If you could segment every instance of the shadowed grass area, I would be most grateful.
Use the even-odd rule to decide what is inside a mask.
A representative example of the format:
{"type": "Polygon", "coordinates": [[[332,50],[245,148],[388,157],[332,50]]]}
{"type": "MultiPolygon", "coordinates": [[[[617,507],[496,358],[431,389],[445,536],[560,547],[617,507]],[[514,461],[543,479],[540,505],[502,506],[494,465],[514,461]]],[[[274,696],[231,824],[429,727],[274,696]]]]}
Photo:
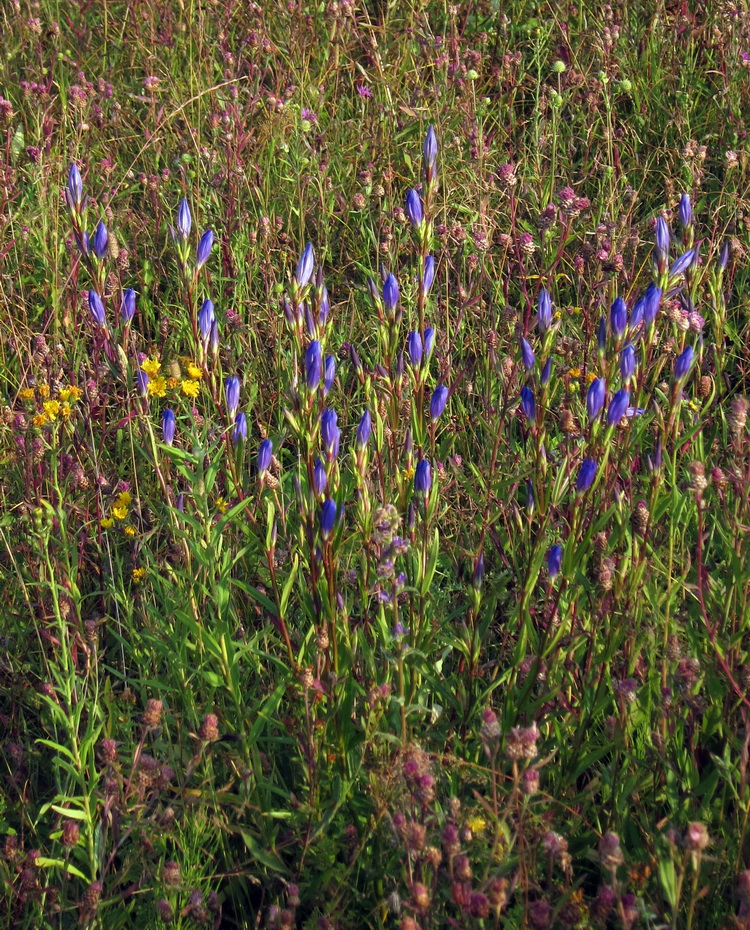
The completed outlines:
{"type": "Polygon", "coordinates": [[[750,925],[748,745],[750,453],[747,428],[749,14],[738,5],[476,3],[37,2],[0,9],[5,54],[0,63],[0,693],[1,927],[431,928],[742,927],[750,925]]]}

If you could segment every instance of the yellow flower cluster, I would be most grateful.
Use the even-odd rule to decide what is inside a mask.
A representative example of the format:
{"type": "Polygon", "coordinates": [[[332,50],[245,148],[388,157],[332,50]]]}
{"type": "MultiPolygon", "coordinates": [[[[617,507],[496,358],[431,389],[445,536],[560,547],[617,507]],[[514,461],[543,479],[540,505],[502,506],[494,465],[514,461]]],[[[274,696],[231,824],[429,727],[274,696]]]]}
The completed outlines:
{"type": "Polygon", "coordinates": [[[187,372],[190,378],[182,379],[177,376],[180,372],[179,364],[172,366],[177,373],[167,378],[159,374],[161,363],[157,358],[152,357],[144,361],[141,365],[141,369],[149,376],[148,395],[163,398],[166,394],[167,389],[174,389],[180,386],[183,395],[193,398],[197,397],[199,392],[199,381],[202,377],[202,371],[191,359],[186,362],[187,372]]]}
{"type": "Polygon", "coordinates": [[[128,514],[130,505],[132,498],[129,492],[124,491],[119,494],[112,508],[113,517],[117,520],[121,521],[125,520],[128,514]]]}
{"type": "Polygon", "coordinates": [[[145,568],[134,568],[132,571],[132,578],[135,584],[140,583],[143,579],[145,575],[145,568]]]}

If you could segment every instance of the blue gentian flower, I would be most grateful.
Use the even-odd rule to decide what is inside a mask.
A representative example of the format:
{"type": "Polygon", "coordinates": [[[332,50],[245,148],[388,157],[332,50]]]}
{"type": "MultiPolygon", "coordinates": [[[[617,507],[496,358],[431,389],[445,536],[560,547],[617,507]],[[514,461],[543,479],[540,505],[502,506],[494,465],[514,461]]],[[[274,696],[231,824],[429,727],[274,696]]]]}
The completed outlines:
{"type": "Polygon", "coordinates": [[[200,269],[206,262],[210,255],[214,238],[214,234],[212,230],[207,230],[202,236],[199,241],[196,252],[196,257],[195,266],[196,270],[200,269]]]}
{"type": "Polygon", "coordinates": [[[105,309],[101,298],[97,292],[93,290],[88,290],[88,299],[89,311],[92,319],[98,326],[102,328],[106,326],[106,318],[105,309]]]}
{"type": "Polygon", "coordinates": [[[265,439],[260,444],[257,456],[257,467],[258,475],[261,476],[267,471],[271,463],[273,450],[273,443],[271,439],[265,439]]]}
{"type": "Polygon", "coordinates": [[[434,390],[431,398],[429,410],[431,419],[436,420],[441,416],[446,406],[449,392],[445,385],[440,384],[434,390]]]}
{"type": "Polygon", "coordinates": [[[309,282],[312,276],[314,265],[314,251],[311,243],[308,243],[305,249],[299,259],[296,267],[295,280],[299,289],[304,288],[309,282]]]}
{"type": "Polygon", "coordinates": [[[176,426],[176,420],[174,412],[170,408],[166,408],[163,413],[162,418],[162,435],[164,443],[172,447],[174,441],[176,426]]]}

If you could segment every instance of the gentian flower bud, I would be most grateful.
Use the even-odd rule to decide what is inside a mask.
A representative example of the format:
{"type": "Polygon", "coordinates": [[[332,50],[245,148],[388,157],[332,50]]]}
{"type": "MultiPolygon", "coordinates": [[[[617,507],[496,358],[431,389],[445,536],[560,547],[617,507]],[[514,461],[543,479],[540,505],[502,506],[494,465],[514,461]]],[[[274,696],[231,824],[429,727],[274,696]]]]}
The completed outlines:
{"type": "Polygon", "coordinates": [[[605,379],[600,377],[594,380],[591,384],[588,390],[586,400],[586,406],[589,417],[592,421],[598,417],[603,407],[606,396],[606,384],[605,379]]]}
{"type": "Polygon", "coordinates": [[[481,551],[476,559],[473,570],[472,583],[473,587],[476,591],[480,590],[483,582],[485,571],[485,565],[483,553],[481,551]]]}
{"type": "Polygon", "coordinates": [[[645,302],[643,312],[643,318],[646,326],[650,326],[655,319],[658,312],[662,296],[662,289],[651,283],[648,287],[644,296],[645,302]]]}
{"type": "Polygon", "coordinates": [[[601,354],[605,353],[606,349],[607,333],[607,323],[606,318],[602,316],[599,323],[597,331],[597,344],[598,352],[601,354]]]}
{"type": "Polygon", "coordinates": [[[431,419],[436,420],[441,416],[446,406],[448,398],[448,388],[444,385],[440,384],[434,390],[431,398],[429,410],[431,419]]]}
{"type": "Polygon", "coordinates": [[[643,322],[644,314],[644,309],[646,301],[645,295],[641,295],[636,302],[632,310],[630,320],[628,325],[630,333],[634,333],[643,322]]]}
{"type": "Polygon", "coordinates": [[[719,256],[718,265],[719,271],[723,272],[727,267],[730,255],[730,244],[728,239],[724,243],[719,256]]]}
{"type": "Polygon", "coordinates": [[[149,377],[147,373],[140,368],[138,368],[136,372],[136,384],[139,395],[143,398],[148,397],[148,393],[149,377]]]}
{"type": "Polygon", "coordinates": [[[576,484],[576,489],[579,494],[583,494],[589,490],[595,479],[597,468],[597,464],[593,458],[586,458],[581,464],[576,484]]]}
{"type": "Polygon", "coordinates": [[[408,217],[413,226],[420,227],[424,220],[424,212],[421,197],[418,191],[414,189],[410,189],[407,194],[405,209],[408,217]]]}
{"type": "Polygon", "coordinates": [[[308,284],[312,276],[314,264],[314,251],[311,243],[308,243],[305,249],[299,259],[296,267],[295,280],[298,288],[302,289],[308,284]]]}
{"type": "Polygon", "coordinates": [[[531,423],[535,423],[536,415],[535,400],[533,390],[526,384],[522,389],[520,395],[522,409],[525,416],[531,423]]]}
{"type": "Polygon", "coordinates": [[[526,480],[526,494],[527,492],[526,505],[527,511],[530,515],[533,514],[535,507],[535,498],[532,480],[526,480]]]}
{"type": "Polygon", "coordinates": [[[551,547],[547,555],[547,569],[550,579],[553,579],[559,572],[561,567],[563,552],[562,546],[556,544],[551,547]]]}
{"type": "Polygon", "coordinates": [[[204,342],[207,342],[210,336],[212,323],[215,321],[215,313],[213,303],[209,298],[203,301],[199,311],[198,320],[199,329],[204,342]]]}
{"type": "Polygon", "coordinates": [[[108,233],[105,224],[100,220],[96,228],[90,244],[97,258],[102,259],[106,255],[108,240],[108,233]]]}
{"type": "MultiPolygon", "coordinates": [[[[395,369],[395,376],[397,380],[401,380],[403,376],[405,370],[405,366],[404,353],[400,352],[397,357],[395,369]]],[[[387,375],[387,371],[385,374],[387,375]]]]}
{"type": "Polygon", "coordinates": [[[218,353],[219,345],[219,334],[217,321],[214,319],[211,324],[209,343],[211,352],[214,356],[218,353]]]}
{"type": "Polygon", "coordinates": [[[549,381],[551,376],[552,368],[552,357],[548,358],[543,367],[540,380],[542,385],[546,385],[549,381]]]}
{"type": "Polygon", "coordinates": [[[423,346],[422,339],[418,331],[411,331],[407,338],[407,348],[411,365],[416,368],[420,365],[423,354],[423,346]]]}
{"type": "Polygon", "coordinates": [[[178,209],[176,223],[176,232],[179,239],[183,241],[189,237],[192,226],[192,218],[188,203],[186,199],[182,197],[178,209]]]}
{"type": "Polygon", "coordinates": [[[75,162],[70,165],[66,188],[67,199],[69,208],[78,207],[82,204],[83,198],[83,182],[77,165],[75,162]]]}
{"type": "Polygon", "coordinates": [[[337,425],[337,413],[331,408],[326,408],[323,412],[321,418],[321,439],[325,452],[334,458],[337,453],[340,436],[340,431],[337,425]]]}
{"type": "Polygon", "coordinates": [[[625,302],[621,297],[617,297],[611,306],[610,323],[612,332],[617,337],[621,336],[624,332],[627,325],[627,308],[625,302]]]}
{"type": "Polygon", "coordinates": [[[552,320],[552,305],[550,295],[546,289],[542,289],[539,295],[538,301],[537,324],[541,332],[545,332],[550,327],[552,320]]]}
{"type": "Polygon", "coordinates": [[[127,324],[131,322],[134,316],[136,308],[136,296],[135,291],[131,288],[129,288],[124,291],[121,307],[121,316],[123,323],[127,324]]]}
{"type": "Polygon", "coordinates": [[[429,326],[424,332],[424,353],[426,362],[430,358],[433,350],[435,337],[435,330],[429,326]]]}
{"type": "Polygon", "coordinates": [[[327,485],[327,475],[324,464],[319,457],[317,457],[313,469],[313,488],[314,494],[318,497],[322,495],[327,485]]]}
{"type": "Polygon", "coordinates": [[[239,407],[241,386],[239,379],[235,376],[230,376],[225,379],[225,391],[228,419],[234,421],[239,407]]]}
{"type": "Polygon", "coordinates": [[[247,441],[248,429],[246,416],[244,412],[239,412],[236,416],[232,434],[232,441],[235,446],[242,441],[243,442],[247,441]]]}
{"type": "Polygon", "coordinates": [[[690,267],[693,261],[695,253],[693,249],[690,249],[685,252],[674,262],[669,271],[670,277],[674,277],[682,273],[690,267]]]}
{"type": "Polygon", "coordinates": [[[623,350],[621,354],[620,371],[624,383],[627,384],[633,376],[635,369],[635,351],[633,346],[629,343],[623,350]]]}
{"type": "Polygon", "coordinates": [[[319,322],[321,326],[325,325],[327,319],[330,311],[330,302],[327,287],[323,284],[321,295],[319,314],[319,322]]]}
{"type": "Polygon", "coordinates": [[[176,504],[177,508],[180,513],[184,513],[185,499],[185,495],[183,491],[178,495],[176,504]]]}
{"type": "Polygon", "coordinates": [[[311,391],[315,391],[319,385],[322,374],[322,355],[321,344],[317,339],[310,342],[305,354],[306,383],[308,387],[311,391]]]}
{"type": "Polygon", "coordinates": [[[324,397],[328,394],[333,384],[336,371],[336,361],[334,355],[330,355],[325,358],[324,377],[323,381],[324,385],[324,397]]]}
{"type": "Polygon", "coordinates": [[[93,290],[88,290],[88,297],[89,311],[92,319],[98,326],[102,328],[106,326],[106,316],[103,303],[98,293],[93,290]]]}
{"type": "Polygon", "coordinates": [[[610,403],[607,414],[607,421],[609,426],[615,426],[625,415],[629,405],[630,393],[628,389],[620,389],[614,396],[610,403]]]}
{"type": "Polygon", "coordinates": [[[383,287],[383,303],[388,314],[393,314],[398,304],[399,298],[399,286],[396,277],[391,273],[386,278],[383,287]]]}
{"type": "Polygon", "coordinates": [[[436,265],[434,257],[431,254],[425,257],[423,269],[423,275],[421,285],[423,295],[426,297],[430,291],[434,280],[436,269],[436,265]]]}
{"type": "Polygon", "coordinates": [[[212,230],[207,230],[202,236],[199,241],[196,251],[196,257],[195,266],[196,270],[200,269],[206,262],[210,255],[214,238],[214,234],[212,230]]]}
{"type": "Polygon", "coordinates": [[[683,381],[688,375],[694,360],[694,351],[691,346],[687,346],[683,352],[676,358],[674,369],[674,373],[675,379],[679,382],[683,381]]]}
{"type": "Polygon", "coordinates": [[[522,360],[525,368],[529,371],[533,370],[535,363],[535,355],[529,343],[525,338],[521,337],[521,348],[522,360]]]}
{"type": "Polygon", "coordinates": [[[322,505],[320,516],[320,521],[321,533],[324,540],[327,540],[334,528],[337,516],[337,506],[334,500],[328,498],[322,505]]]}
{"type": "Polygon", "coordinates": [[[436,135],[433,126],[430,126],[423,144],[423,160],[425,171],[428,177],[432,177],[430,173],[435,168],[438,151],[438,145],[436,135]]]}
{"type": "Polygon", "coordinates": [[[176,426],[176,421],[174,412],[170,408],[166,408],[163,413],[162,418],[162,435],[164,443],[172,447],[174,441],[176,426]]]}
{"type": "Polygon", "coordinates": [[[310,306],[306,303],[303,304],[304,310],[305,326],[308,335],[311,339],[315,337],[317,328],[310,306]]]}
{"type": "Polygon", "coordinates": [[[350,361],[353,367],[357,373],[360,373],[362,369],[361,361],[357,351],[353,344],[349,344],[349,355],[350,361]]]}
{"type": "Polygon", "coordinates": [[[368,409],[365,409],[359,423],[356,436],[356,445],[358,449],[364,449],[368,442],[371,434],[372,423],[371,422],[371,415],[368,409]]]}
{"type": "Polygon", "coordinates": [[[678,213],[680,222],[683,227],[687,227],[692,224],[693,216],[691,203],[689,195],[686,193],[682,195],[679,205],[678,213]]]}
{"type": "Polygon", "coordinates": [[[658,260],[662,259],[666,260],[668,256],[670,245],[670,232],[669,227],[665,219],[661,215],[656,219],[655,234],[655,246],[658,260]]]}
{"type": "Polygon", "coordinates": [[[271,463],[273,450],[273,442],[269,439],[265,439],[260,444],[257,456],[257,467],[258,475],[261,476],[267,471],[271,463]]]}
{"type": "Polygon", "coordinates": [[[416,467],[414,479],[414,490],[416,494],[426,497],[429,493],[431,488],[432,480],[430,463],[427,459],[423,459],[418,462],[416,467]]]}

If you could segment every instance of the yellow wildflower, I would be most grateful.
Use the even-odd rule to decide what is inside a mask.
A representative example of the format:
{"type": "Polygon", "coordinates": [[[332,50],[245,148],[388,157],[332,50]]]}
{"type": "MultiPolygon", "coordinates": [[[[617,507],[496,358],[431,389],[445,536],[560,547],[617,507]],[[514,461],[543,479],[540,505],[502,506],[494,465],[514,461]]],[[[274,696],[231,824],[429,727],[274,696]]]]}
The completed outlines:
{"type": "Polygon", "coordinates": [[[407,481],[409,481],[413,478],[415,470],[413,466],[409,466],[405,471],[405,476],[407,481]]]}
{"type": "Polygon", "coordinates": [[[581,372],[580,368],[571,368],[568,373],[571,378],[576,379],[581,378],[581,372]]]}
{"type": "Polygon", "coordinates": [[[187,369],[189,377],[194,380],[200,380],[203,374],[202,369],[192,362],[187,364],[187,369]]]}
{"type": "Polygon", "coordinates": [[[64,420],[68,420],[70,416],[71,412],[71,408],[69,403],[62,403],[60,410],[60,415],[64,420]]]}
{"type": "Polygon", "coordinates": [[[82,389],[76,386],[71,386],[67,389],[69,392],[69,398],[71,402],[75,402],[80,399],[83,393],[82,389]]]}
{"type": "Polygon", "coordinates": [[[136,534],[136,529],[131,525],[127,525],[124,529],[125,534],[130,537],[134,537],[136,534]]]}
{"type": "Polygon", "coordinates": [[[580,306],[574,306],[571,308],[571,312],[576,315],[581,314],[583,308],[580,306]]]}
{"type": "Polygon", "coordinates": [[[589,383],[593,382],[597,377],[596,373],[592,371],[588,371],[586,377],[586,381],[589,383]]]}
{"type": "Polygon", "coordinates": [[[47,418],[46,414],[42,413],[34,416],[32,422],[35,427],[43,427],[47,422],[47,418]]]}
{"type": "Polygon", "coordinates": [[[19,393],[19,397],[23,400],[32,400],[34,397],[34,388],[24,388],[19,393]]]}
{"type": "Polygon", "coordinates": [[[156,358],[151,358],[144,361],[141,365],[141,369],[148,374],[150,378],[154,378],[158,374],[161,364],[156,358]]]}
{"type": "Polygon", "coordinates": [[[132,578],[135,583],[140,583],[145,575],[145,568],[136,568],[132,570],[132,578]]]}
{"type": "Polygon", "coordinates": [[[50,393],[50,389],[49,385],[43,383],[38,386],[39,395],[44,399],[48,398],[50,393]]]}
{"type": "Polygon", "coordinates": [[[105,518],[100,521],[100,526],[105,529],[110,528],[114,524],[114,520],[111,518],[105,518]]]}
{"type": "Polygon", "coordinates": [[[119,493],[117,503],[122,506],[128,507],[132,501],[132,496],[129,491],[123,491],[119,493]]]}
{"type": "Polygon", "coordinates": [[[223,497],[219,497],[216,501],[216,506],[220,513],[224,514],[228,509],[228,505],[226,501],[225,501],[223,497]]]}
{"type": "Polygon", "coordinates": [[[113,517],[118,520],[121,521],[125,520],[128,514],[128,510],[127,507],[119,504],[113,505],[112,511],[113,517]]]}
{"type": "Polygon", "coordinates": [[[486,819],[479,815],[474,815],[467,820],[467,825],[473,833],[477,834],[483,832],[487,825],[486,819]]]}
{"type": "Polygon", "coordinates": [[[199,383],[195,380],[183,380],[181,386],[183,394],[194,398],[198,396],[199,390],[199,383]]]}
{"type": "Polygon", "coordinates": [[[169,377],[167,380],[167,386],[170,390],[175,388],[179,382],[177,378],[173,377],[169,377]]]}
{"type": "Polygon", "coordinates": [[[45,412],[51,421],[54,421],[57,417],[60,411],[60,403],[56,400],[48,400],[43,403],[43,407],[45,412]]]}
{"type": "Polygon", "coordinates": [[[160,376],[161,377],[152,378],[148,384],[148,392],[149,396],[165,397],[167,387],[165,378],[160,376]]]}

